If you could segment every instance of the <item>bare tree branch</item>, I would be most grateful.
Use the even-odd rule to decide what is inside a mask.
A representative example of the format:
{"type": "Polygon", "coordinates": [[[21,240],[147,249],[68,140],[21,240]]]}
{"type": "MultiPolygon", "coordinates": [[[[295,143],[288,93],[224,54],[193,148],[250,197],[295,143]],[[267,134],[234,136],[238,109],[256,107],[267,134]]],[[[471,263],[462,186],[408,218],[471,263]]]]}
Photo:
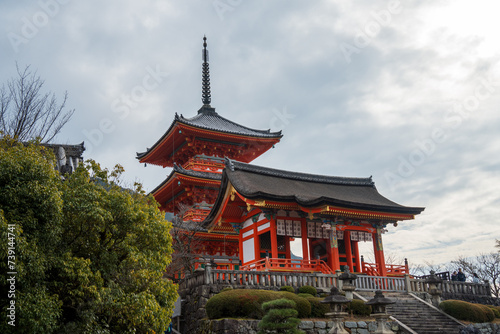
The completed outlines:
{"type": "Polygon", "coordinates": [[[468,258],[464,257],[460,257],[452,263],[458,267],[463,268],[464,272],[471,276],[474,272],[479,276],[480,280],[489,281],[493,296],[500,298],[500,252],[494,252],[487,254],[481,254],[475,257],[468,258]]]}
{"type": "Polygon", "coordinates": [[[59,104],[54,93],[42,93],[44,82],[37,73],[30,70],[30,66],[26,66],[22,71],[16,63],[17,73],[17,77],[11,79],[0,88],[0,131],[3,135],[7,135],[20,141],[25,141],[36,138],[39,138],[42,143],[49,143],[60,132],[62,128],[72,117],[74,110],[65,111],[66,102],[68,97],[67,92],[65,92],[62,103],[59,104]]]}

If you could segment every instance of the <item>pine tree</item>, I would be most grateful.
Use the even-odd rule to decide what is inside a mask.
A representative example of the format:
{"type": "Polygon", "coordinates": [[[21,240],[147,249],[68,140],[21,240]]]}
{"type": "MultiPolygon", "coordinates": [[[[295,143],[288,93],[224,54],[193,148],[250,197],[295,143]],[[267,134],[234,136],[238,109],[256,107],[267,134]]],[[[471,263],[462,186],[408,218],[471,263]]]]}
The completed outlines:
{"type": "Polygon", "coordinates": [[[271,301],[262,304],[263,310],[267,312],[261,321],[258,326],[259,330],[258,334],[267,334],[271,333],[282,334],[301,334],[305,332],[297,329],[297,325],[300,323],[300,319],[296,318],[299,312],[295,308],[296,305],[294,301],[286,299],[279,299],[271,301]]]}

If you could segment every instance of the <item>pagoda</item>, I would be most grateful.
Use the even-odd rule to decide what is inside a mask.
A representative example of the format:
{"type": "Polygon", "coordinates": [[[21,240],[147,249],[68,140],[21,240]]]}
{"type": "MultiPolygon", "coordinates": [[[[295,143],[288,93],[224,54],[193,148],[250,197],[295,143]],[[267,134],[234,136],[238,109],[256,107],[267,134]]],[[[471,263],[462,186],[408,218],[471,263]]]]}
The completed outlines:
{"type": "MultiPolygon", "coordinates": [[[[247,163],[252,161],[274,146],[282,137],[281,131],[275,132],[268,130],[258,130],[243,126],[220,116],[211,105],[211,98],[209,60],[206,37],[204,36],[202,54],[202,106],[198,111],[196,116],[189,118],[175,114],[174,120],[168,129],[152,147],[141,153],[137,153],[137,158],[141,163],[173,168],[169,176],[151,192],[160,205],[160,209],[164,212],[182,216],[183,221],[199,222],[203,221],[210,211],[219,191],[222,170],[225,166],[224,157],[247,163]]],[[[221,233],[233,231],[232,227],[228,224],[221,224],[210,234],[199,232],[198,236],[206,241],[203,253],[225,255],[227,248],[231,248],[231,255],[237,254],[237,238],[225,237],[221,233]],[[217,245],[221,238],[226,242],[234,241],[231,245],[217,245]]]]}
{"type": "Polygon", "coordinates": [[[390,225],[396,227],[399,221],[413,220],[425,208],[403,206],[384,197],[377,190],[371,178],[363,178],[317,175],[274,169],[249,163],[278,143],[282,136],[281,131],[257,130],[240,125],[220,116],[211,105],[210,81],[206,37],[204,37],[202,75],[202,106],[195,117],[189,118],[176,114],[174,120],[166,132],[153,146],[137,156],[139,162],[174,168],[168,177],[151,192],[159,203],[161,210],[180,217],[181,221],[191,223],[180,229],[196,235],[200,243],[189,246],[196,257],[194,268],[210,261],[217,269],[318,272],[328,274],[342,270],[376,276],[409,274],[407,265],[385,264],[382,235],[390,225]],[[374,263],[365,263],[359,252],[359,242],[373,243],[374,263]],[[302,259],[292,256],[291,247],[294,240],[302,245],[302,259]]]}

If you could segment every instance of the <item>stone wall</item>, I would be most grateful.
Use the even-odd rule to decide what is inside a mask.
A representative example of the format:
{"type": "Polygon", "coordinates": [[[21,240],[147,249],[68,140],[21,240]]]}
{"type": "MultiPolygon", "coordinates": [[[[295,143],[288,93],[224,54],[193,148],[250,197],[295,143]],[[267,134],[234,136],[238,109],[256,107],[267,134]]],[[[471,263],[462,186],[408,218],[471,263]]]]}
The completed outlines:
{"type": "MultiPolygon", "coordinates": [[[[205,320],[200,323],[199,331],[191,333],[204,334],[256,334],[259,320],[247,320],[225,319],[219,320],[205,320]]],[[[332,326],[332,322],[322,321],[309,321],[305,320],[300,323],[298,328],[302,330],[307,334],[327,334],[332,326]]],[[[365,334],[374,333],[376,330],[376,323],[373,321],[361,321],[359,322],[349,321],[344,322],[346,329],[352,334],[365,334]]],[[[401,334],[404,333],[395,322],[390,322],[386,325],[397,334],[401,334]]]]}
{"type": "Polygon", "coordinates": [[[477,334],[475,333],[486,334],[500,334],[500,324],[488,323],[482,323],[480,324],[472,324],[466,327],[460,331],[460,334],[467,334],[471,333],[477,334]]]}
{"type": "MultiPolygon", "coordinates": [[[[181,333],[204,333],[199,331],[199,329],[206,325],[204,320],[208,317],[205,308],[206,304],[211,297],[219,293],[223,288],[233,288],[229,285],[200,285],[198,286],[179,290],[179,294],[183,300],[182,307],[182,317],[183,321],[181,325],[181,333]]],[[[241,286],[237,286],[234,288],[250,288],[250,287],[241,286]]],[[[274,289],[266,288],[266,290],[279,290],[276,288],[274,289]]],[[[201,276],[204,273],[194,273],[201,276]]],[[[255,289],[260,287],[251,287],[255,289]]]]}

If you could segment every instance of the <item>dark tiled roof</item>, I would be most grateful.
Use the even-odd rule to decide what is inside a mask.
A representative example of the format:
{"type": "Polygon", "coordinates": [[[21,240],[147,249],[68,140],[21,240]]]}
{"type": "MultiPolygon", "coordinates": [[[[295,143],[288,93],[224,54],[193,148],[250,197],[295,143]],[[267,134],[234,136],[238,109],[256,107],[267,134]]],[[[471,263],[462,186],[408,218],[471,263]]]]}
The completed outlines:
{"type": "Polygon", "coordinates": [[[179,117],[176,113],[176,120],[182,123],[200,128],[223,132],[234,134],[258,137],[271,138],[281,137],[281,131],[275,132],[270,132],[270,130],[258,130],[249,128],[238,124],[220,116],[215,110],[215,108],[211,108],[204,105],[198,112],[198,115],[191,118],[184,118],[181,114],[179,117]]]}
{"type": "Polygon", "coordinates": [[[149,193],[153,193],[160,189],[173,177],[174,173],[177,173],[182,174],[188,176],[213,180],[221,180],[222,176],[221,174],[209,172],[203,172],[199,171],[187,170],[176,164],[175,163],[173,169],[166,179],[162,182],[153,190],[149,193]]]}
{"type": "Polygon", "coordinates": [[[240,162],[226,158],[226,167],[233,171],[237,170],[241,171],[245,171],[257,174],[293,180],[321,183],[343,185],[374,186],[374,183],[371,177],[367,178],[348,177],[328,176],[304,173],[287,171],[258,166],[240,162]]]}
{"type": "Polygon", "coordinates": [[[174,120],[167,131],[164,134],[152,147],[147,149],[145,152],[137,153],[137,159],[141,159],[149,153],[151,149],[159,145],[162,141],[170,132],[174,127],[176,123],[184,124],[202,129],[203,129],[226,133],[253,137],[266,138],[281,138],[282,136],[281,131],[273,132],[269,130],[258,130],[249,128],[238,124],[220,116],[215,110],[216,109],[206,106],[202,106],[197,115],[191,118],[185,118],[181,113],[180,117],[176,112],[174,120]]]}
{"type": "Polygon", "coordinates": [[[237,191],[246,198],[253,199],[276,201],[294,202],[305,207],[313,207],[321,205],[329,205],[355,209],[380,211],[393,213],[416,214],[420,213],[425,208],[406,207],[387,199],[378,192],[371,178],[356,178],[334,177],[291,172],[247,164],[227,159],[220,192],[229,180],[237,191]]]}
{"type": "Polygon", "coordinates": [[[209,172],[205,172],[190,170],[185,169],[182,167],[176,164],[174,164],[173,171],[184,175],[201,178],[208,179],[217,180],[221,180],[222,176],[221,174],[209,172]]]}
{"type": "Polygon", "coordinates": [[[81,142],[83,143],[73,145],[67,144],[41,144],[42,146],[53,149],[56,154],[58,150],[61,146],[63,148],[67,156],[81,158],[83,154],[84,150],[85,152],[84,142],[81,142]]]}

